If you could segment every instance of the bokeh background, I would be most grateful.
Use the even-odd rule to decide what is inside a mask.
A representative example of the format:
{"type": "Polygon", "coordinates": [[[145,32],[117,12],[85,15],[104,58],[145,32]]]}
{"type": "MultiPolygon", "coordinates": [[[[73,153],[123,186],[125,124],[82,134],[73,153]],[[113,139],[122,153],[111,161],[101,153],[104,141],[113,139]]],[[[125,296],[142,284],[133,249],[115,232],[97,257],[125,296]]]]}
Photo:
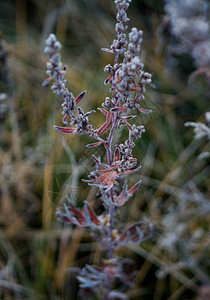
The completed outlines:
{"type": "MultiPolygon", "coordinates": [[[[84,146],[92,141],[86,136],[68,135],[63,136],[54,130],[53,125],[61,125],[61,99],[52,93],[49,87],[41,87],[45,74],[46,57],[43,53],[44,42],[48,35],[53,32],[62,44],[62,61],[69,66],[66,77],[68,89],[76,95],[86,89],[87,94],[81,106],[85,111],[100,107],[105,97],[109,95],[109,87],[103,85],[106,75],[102,68],[108,63],[112,63],[112,56],[99,50],[103,47],[109,47],[115,37],[115,6],[112,0],[58,0],[54,1],[26,0],[0,1],[0,188],[0,299],[67,299],[72,300],[76,299],[77,283],[71,268],[81,267],[88,263],[96,263],[99,256],[99,250],[86,231],[62,225],[56,219],[56,209],[62,206],[67,195],[81,207],[84,200],[88,200],[94,209],[100,209],[95,194],[96,190],[81,182],[94,167],[90,154],[103,155],[102,149],[88,150],[84,146]]],[[[131,185],[141,178],[143,182],[140,190],[121,211],[122,221],[127,224],[147,218],[154,225],[154,234],[150,240],[140,245],[123,247],[118,253],[123,257],[132,257],[136,263],[137,275],[134,286],[129,292],[130,299],[203,299],[210,299],[210,260],[208,231],[210,207],[209,203],[208,154],[209,142],[206,136],[200,139],[194,139],[193,129],[184,125],[188,121],[209,123],[204,114],[208,111],[209,99],[209,69],[200,70],[189,53],[172,53],[171,46],[178,41],[174,38],[170,25],[170,19],[165,18],[164,1],[150,0],[134,0],[129,9],[130,27],[134,26],[144,31],[144,39],[142,45],[141,58],[145,65],[145,69],[153,74],[154,89],[148,88],[145,96],[144,107],[153,110],[149,116],[139,116],[136,122],[145,126],[146,132],[136,145],[135,154],[142,166],[142,173],[133,175],[129,180],[131,185]]],[[[97,129],[103,122],[103,114],[97,113],[89,117],[93,125],[97,129]]],[[[126,139],[126,132],[122,131],[116,135],[116,140],[126,139]]]]}

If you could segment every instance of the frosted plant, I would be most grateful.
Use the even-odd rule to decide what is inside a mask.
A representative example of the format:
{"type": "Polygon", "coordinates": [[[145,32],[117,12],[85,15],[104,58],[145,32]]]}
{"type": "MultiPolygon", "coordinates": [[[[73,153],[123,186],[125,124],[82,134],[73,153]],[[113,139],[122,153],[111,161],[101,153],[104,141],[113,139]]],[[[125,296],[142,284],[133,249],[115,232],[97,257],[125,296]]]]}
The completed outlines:
{"type": "Polygon", "coordinates": [[[199,252],[203,259],[206,256],[205,251],[205,247],[208,247],[208,225],[209,223],[208,218],[210,211],[210,204],[207,195],[199,190],[196,183],[191,180],[180,188],[174,188],[173,197],[173,203],[170,203],[161,221],[161,233],[157,241],[157,245],[162,252],[165,252],[169,255],[173,256],[173,263],[172,261],[161,268],[157,273],[158,278],[162,278],[170,274],[174,274],[175,270],[180,272],[181,275],[183,270],[188,270],[193,273],[195,277],[201,284],[201,286],[209,285],[208,271],[209,263],[205,265],[197,254],[199,252]],[[206,229],[202,224],[206,224],[206,229]]]}
{"type": "MultiPolygon", "coordinates": [[[[207,123],[207,125],[203,123],[199,122],[186,122],[185,125],[187,127],[194,127],[194,134],[195,134],[194,138],[198,140],[205,140],[209,141],[210,139],[210,126],[209,128],[210,122],[210,112],[207,112],[205,115],[207,123]]],[[[197,157],[200,159],[206,158],[210,156],[210,152],[203,152],[197,157]]]]}
{"type": "MultiPolygon", "coordinates": [[[[166,0],[165,9],[167,15],[164,18],[163,22],[159,28],[159,34],[162,41],[165,44],[164,40],[164,32],[168,34],[165,37],[171,37],[171,42],[167,47],[167,51],[170,58],[172,53],[178,55],[183,54],[189,54],[193,58],[196,68],[204,68],[203,71],[209,81],[209,73],[208,69],[210,68],[210,41],[209,36],[210,36],[209,13],[210,8],[208,0],[166,0]]],[[[172,63],[172,60],[169,61],[172,63]]]]}
{"type": "MultiPolygon", "coordinates": [[[[210,140],[210,130],[209,126],[205,125],[204,123],[198,122],[187,122],[186,121],[185,126],[190,127],[188,126],[194,127],[195,139],[200,139],[207,138],[205,139],[210,140]]],[[[210,112],[207,112],[206,115],[206,119],[208,122],[209,125],[210,123],[210,112]]]]}
{"type": "Polygon", "coordinates": [[[99,189],[97,193],[103,203],[104,209],[102,215],[97,215],[89,205],[87,201],[84,201],[84,210],[78,209],[75,204],[69,198],[63,210],[58,210],[57,214],[60,221],[66,223],[89,228],[92,236],[99,243],[102,254],[98,266],[86,265],[78,276],[82,295],[95,295],[101,299],[128,299],[124,292],[132,285],[135,274],[130,266],[133,262],[127,259],[123,259],[116,255],[116,251],[120,246],[130,243],[138,244],[149,238],[151,234],[151,224],[146,221],[140,221],[125,228],[120,221],[118,208],[124,205],[140,187],[141,179],[132,188],[125,177],[139,171],[142,166],[137,166],[137,160],[132,153],[136,141],[145,131],[144,126],[135,125],[132,120],[138,116],[132,114],[133,111],[147,114],[151,111],[142,107],[146,85],[151,85],[151,74],[143,70],[144,66],[140,59],[139,55],[143,32],[136,28],[132,28],[127,38],[126,34],[128,18],[126,13],[131,0],[116,0],[117,14],[117,22],[115,29],[117,37],[109,48],[101,49],[113,55],[114,59],[113,65],[109,64],[105,66],[104,71],[109,74],[104,83],[111,85],[110,94],[98,110],[105,116],[105,122],[96,130],[89,122],[89,114],[95,114],[94,109],[85,113],[79,105],[85,96],[87,91],[82,92],[76,97],[67,89],[65,80],[66,66],[62,65],[59,52],[62,46],[57,40],[53,33],[48,37],[44,51],[48,56],[47,71],[48,78],[42,84],[46,85],[53,81],[52,88],[53,92],[63,98],[63,123],[67,126],[54,126],[59,133],[74,134],[87,134],[93,139],[93,143],[87,145],[87,148],[104,147],[106,151],[106,158],[92,156],[97,168],[90,172],[89,179],[82,180],[99,189]],[[114,133],[122,126],[128,129],[128,137],[123,143],[115,144],[114,133]],[[115,290],[116,279],[121,281],[121,289],[115,290]],[[123,178],[125,183],[120,184],[123,178]]]}

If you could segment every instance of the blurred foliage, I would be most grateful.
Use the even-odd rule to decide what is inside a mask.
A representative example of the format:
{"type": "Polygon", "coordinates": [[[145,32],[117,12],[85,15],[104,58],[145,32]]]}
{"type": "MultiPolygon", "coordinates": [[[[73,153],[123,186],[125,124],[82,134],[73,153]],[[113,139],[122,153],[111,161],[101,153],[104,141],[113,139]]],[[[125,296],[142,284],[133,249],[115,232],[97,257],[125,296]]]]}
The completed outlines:
{"type": "MultiPolygon", "coordinates": [[[[0,2],[0,25],[1,31],[0,72],[6,68],[6,76],[0,76],[0,94],[7,93],[6,99],[0,100],[0,269],[0,299],[75,299],[77,285],[70,267],[80,267],[87,263],[96,262],[100,254],[88,234],[82,230],[65,227],[56,221],[55,211],[65,200],[66,193],[81,205],[86,198],[95,210],[100,210],[100,204],[96,201],[95,190],[79,180],[86,177],[93,166],[90,154],[103,155],[100,149],[95,150],[84,148],[91,141],[85,136],[62,136],[53,130],[53,124],[61,125],[61,100],[51,93],[50,89],[41,87],[45,74],[46,58],[43,54],[44,41],[50,32],[55,32],[62,45],[62,61],[68,65],[67,77],[67,86],[75,95],[87,88],[88,92],[81,108],[96,109],[109,93],[109,88],[103,85],[106,76],[102,68],[108,63],[112,63],[112,56],[102,52],[100,47],[109,47],[114,37],[115,15],[115,8],[112,0],[71,0],[67,1],[9,0],[0,2]],[[2,52],[6,60],[2,60],[2,52]]],[[[208,218],[200,204],[205,202],[209,191],[208,168],[208,159],[199,160],[197,155],[208,150],[209,143],[205,141],[193,141],[192,129],[183,127],[186,121],[205,121],[204,114],[207,109],[207,83],[198,81],[186,85],[193,68],[190,57],[179,57],[178,73],[170,73],[165,66],[165,51],[157,51],[158,42],[157,29],[161,23],[165,5],[160,1],[135,0],[127,11],[131,21],[131,25],[144,30],[144,38],[141,57],[145,64],[145,69],[153,74],[154,89],[147,89],[145,105],[154,111],[148,116],[139,116],[139,124],[145,125],[146,132],[135,148],[135,153],[142,165],[142,173],[130,178],[130,185],[141,176],[143,180],[143,185],[138,195],[128,203],[127,207],[122,209],[122,217],[125,223],[134,220],[141,220],[146,216],[154,225],[154,237],[140,246],[120,249],[120,255],[134,257],[138,270],[135,287],[130,293],[130,299],[208,299],[210,288],[208,246],[208,218]],[[177,229],[180,223],[185,225],[173,249],[172,242],[164,248],[162,239],[177,229]],[[167,217],[175,220],[170,229],[167,217]],[[190,202],[189,197],[197,200],[190,202]]],[[[103,121],[102,115],[99,113],[89,118],[97,129],[103,121]]],[[[115,140],[121,140],[126,132],[120,131],[115,140]]]]}

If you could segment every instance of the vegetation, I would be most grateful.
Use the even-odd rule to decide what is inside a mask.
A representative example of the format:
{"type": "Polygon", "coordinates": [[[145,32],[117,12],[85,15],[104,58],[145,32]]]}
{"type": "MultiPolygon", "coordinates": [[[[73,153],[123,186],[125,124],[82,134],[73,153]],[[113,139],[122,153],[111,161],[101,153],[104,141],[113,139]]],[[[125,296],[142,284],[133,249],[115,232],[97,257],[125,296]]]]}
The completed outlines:
{"type": "MultiPolygon", "coordinates": [[[[67,195],[81,207],[85,198],[98,215],[101,213],[101,205],[97,206],[95,199],[96,189],[81,181],[94,167],[91,157],[92,153],[97,157],[106,154],[102,149],[84,147],[91,142],[89,136],[61,135],[54,130],[53,125],[61,125],[60,114],[62,102],[46,88],[41,87],[45,74],[44,40],[53,31],[62,44],[62,60],[68,67],[66,77],[69,89],[76,95],[82,90],[89,90],[80,106],[85,111],[99,107],[107,95],[107,87],[103,85],[106,75],[100,68],[110,63],[110,54],[100,51],[104,47],[108,48],[115,36],[113,29],[115,25],[115,6],[113,1],[35,1],[16,1],[6,1],[0,4],[1,24],[0,59],[0,169],[0,223],[1,227],[0,244],[0,294],[2,299],[75,299],[78,286],[75,276],[79,268],[87,264],[96,264],[101,251],[85,229],[64,226],[56,220],[56,210],[63,207],[67,195]]],[[[204,119],[208,104],[208,68],[203,72],[191,73],[197,70],[198,65],[188,53],[173,54],[172,59],[176,58],[176,65],[168,58],[167,47],[173,37],[163,23],[164,3],[153,1],[134,1],[129,9],[130,26],[144,30],[141,58],[145,65],[145,69],[153,74],[154,89],[148,88],[145,95],[148,109],[152,109],[152,113],[140,118],[140,125],[144,125],[146,132],[137,142],[133,152],[142,165],[141,176],[142,184],[139,190],[121,210],[121,221],[127,226],[145,218],[153,225],[154,231],[152,238],[139,245],[123,245],[118,251],[118,256],[134,259],[137,273],[134,287],[127,292],[130,299],[208,299],[210,286],[209,271],[209,242],[208,238],[209,220],[209,202],[208,155],[200,155],[208,152],[209,143],[207,134],[197,140],[193,138],[193,129],[184,126],[186,122],[201,122],[209,126],[209,118],[204,119]]],[[[104,121],[103,115],[97,114],[98,119],[89,116],[94,128],[99,128],[104,121]]],[[[130,176],[130,187],[139,180],[139,172],[130,176]]],[[[125,140],[127,132],[122,130],[118,139],[125,140]]]]}

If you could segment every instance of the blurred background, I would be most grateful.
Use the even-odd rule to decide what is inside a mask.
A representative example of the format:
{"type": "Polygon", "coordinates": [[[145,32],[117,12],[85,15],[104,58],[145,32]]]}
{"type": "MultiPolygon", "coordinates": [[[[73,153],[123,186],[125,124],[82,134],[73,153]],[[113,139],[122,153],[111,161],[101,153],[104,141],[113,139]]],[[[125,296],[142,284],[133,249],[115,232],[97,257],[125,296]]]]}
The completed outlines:
{"type": "MultiPolygon", "coordinates": [[[[115,6],[112,0],[58,0],[54,1],[24,0],[0,1],[0,277],[0,299],[77,299],[77,284],[72,267],[81,267],[88,263],[97,263],[99,249],[86,231],[61,224],[56,220],[55,210],[66,202],[66,194],[80,206],[87,199],[97,211],[98,207],[94,189],[81,182],[94,167],[90,154],[103,155],[102,148],[88,149],[84,146],[92,141],[87,136],[62,135],[54,130],[53,125],[62,125],[61,99],[52,93],[49,87],[40,87],[46,77],[45,70],[47,58],[43,53],[44,42],[50,33],[55,33],[62,44],[62,62],[68,66],[66,78],[68,88],[75,96],[86,89],[88,93],[80,106],[86,111],[99,107],[109,93],[109,87],[103,85],[106,75],[102,69],[108,63],[112,64],[113,56],[101,51],[101,47],[109,47],[115,37],[115,6]]],[[[206,35],[201,36],[203,30],[209,34],[208,11],[208,1],[171,1],[171,6],[162,1],[152,0],[134,0],[128,11],[129,27],[136,27],[145,31],[140,58],[145,65],[145,70],[153,74],[154,89],[148,87],[145,96],[144,107],[152,110],[150,116],[138,115],[137,124],[145,126],[146,132],[136,145],[134,153],[142,167],[142,172],[129,178],[131,186],[141,177],[143,183],[138,193],[122,208],[121,217],[125,225],[147,218],[154,226],[153,238],[139,246],[127,246],[119,250],[119,256],[133,258],[136,263],[137,275],[134,286],[128,293],[131,300],[138,299],[210,299],[210,258],[208,233],[210,206],[208,198],[209,194],[209,137],[208,126],[210,122],[209,110],[209,50],[206,35]],[[187,121],[202,122],[195,137],[192,127],[184,127],[187,121]],[[187,26],[186,18],[191,20],[195,27],[187,26]],[[190,40],[190,29],[194,35],[190,40]],[[177,21],[180,13],[182,22],[177,21]]],[[[96,129],[103,123],[103,115],[98,113],[90,116],[90,121],[96,129]]],[[[119,140],[126,140],[127,132],[122,131],[115,137],[119,140]]]]}

